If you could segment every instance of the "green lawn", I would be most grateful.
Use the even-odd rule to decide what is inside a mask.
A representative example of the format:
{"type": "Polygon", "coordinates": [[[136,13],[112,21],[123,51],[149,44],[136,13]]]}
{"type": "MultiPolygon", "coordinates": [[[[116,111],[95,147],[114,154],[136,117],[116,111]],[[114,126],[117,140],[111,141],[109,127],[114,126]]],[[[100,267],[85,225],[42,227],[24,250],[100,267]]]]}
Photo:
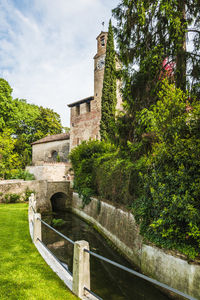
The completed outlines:
{"type": "Polygon", "coordinates": [[[46,300],[50,299],[54,300],[73,299],[77,299],[67,288],[64,284],[48,266],[37,251],[30,238],[28,226],[28,218],[27,214],[28,208],[28,204],[0,204],[0,300],[9,299],[17,300],[22,299],[31,299],[46,300]]]}

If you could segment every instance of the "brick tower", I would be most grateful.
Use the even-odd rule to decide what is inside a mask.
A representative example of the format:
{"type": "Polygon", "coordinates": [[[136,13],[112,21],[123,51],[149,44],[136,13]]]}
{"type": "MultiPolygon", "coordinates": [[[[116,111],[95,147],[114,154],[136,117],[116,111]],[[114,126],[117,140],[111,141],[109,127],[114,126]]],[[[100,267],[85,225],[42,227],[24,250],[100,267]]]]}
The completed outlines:
{"type": "Polygon", "coordinates": [[[96,110],[101,113],[101,100],[103,84],[104,73],[105,61],[106,51],[107,39],[108,33],[106,32],[101,32],[96,39],[97,39],[97,52],[95,56],[94,57],[94,99],[93,106],[94,104],[96,110]]]}
{"type": "Polygon", "coordinates": [[[102,94],[104,71],[107,39],[108,32],[101,32],[97,37],[97,52],[94,58],[94,96],[91,96],[72,103],[67,106],[70,107],[70,149],[71,149],[80,144],[83,140],[96,139],[100,139],[100,133],[101,107],[101,98],[102,94]]]}

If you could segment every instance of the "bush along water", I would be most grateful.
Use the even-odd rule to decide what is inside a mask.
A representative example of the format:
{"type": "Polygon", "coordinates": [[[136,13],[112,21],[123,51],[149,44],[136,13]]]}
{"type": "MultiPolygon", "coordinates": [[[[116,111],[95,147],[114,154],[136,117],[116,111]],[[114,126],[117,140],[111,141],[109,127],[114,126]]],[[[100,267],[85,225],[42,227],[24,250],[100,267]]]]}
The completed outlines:
{"type": "Polygon", "coordinates": [[[72,163],[75,175],[74,183],[74,187],[81,197],[83,202],[83,206],[89,203],[92,195],[97,195],[96,177],[95,162],[97,158],[107,153],[111,153],[114,151],[115,147],[108,143],[97,141],[91,141],[85,142],[85,140],[82,144],[72,150],[70,154],[70,158],[72,163]]]}
{"type": "Polygon", "coordinates": [[[89,203],[91,196],[96,196],[131,207],[134,215],[140,227],[141,234],[149,241],[159,246],[180,251],[193,260],[200,252],[200,135],[200,103],[196,100],[191,101],[185,93],[171,85],[165,79],[161,90],[158,95],[158,102],[148,109],[144,108],[136,113],[133,142],[129,141],[125,144],[116,146],[103,141],[91,141],[83,143],[71,151],[71,159],[75,175],[75,188],[82,197],[84,206],[89,203]]]}
{"type": "Polygon", "coordinates": [[[187,96],[180,90],[171,85],[164,83],[162,91],[159,94],[159,99],[156,105],[152,106],[150,110],[142,111],[138,117],[141,123],[146,121],[146,128],[147,132],[156,134],[157,140],[152,146],[152,151],[145,156],[145,168],[140,173],[140,177],[143,184],[143,188],[139,197],[133,203],[133,211],[141,227],[141,233],[149,240],[157,244],[166,248],[176,249],[192,258],[196,257],[200,252],[200,159],[200,106],[199,102],[194,100],[191,104],[187,101],[187,96]]]}

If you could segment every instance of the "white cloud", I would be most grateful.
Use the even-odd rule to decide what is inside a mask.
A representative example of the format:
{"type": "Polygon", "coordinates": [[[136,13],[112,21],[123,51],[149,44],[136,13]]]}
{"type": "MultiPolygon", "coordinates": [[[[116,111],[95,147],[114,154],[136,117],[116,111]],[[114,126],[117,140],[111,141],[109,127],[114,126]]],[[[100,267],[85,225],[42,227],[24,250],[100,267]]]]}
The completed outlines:
{"type": "Polygon", "coordinates": [[[19,1],[0,0],[0,77],[7,79],[13,89],[13,97],[26,98],[28,102],[52,108],[60,114],[62,118],[63,125],[69,125],[69,111],[67,104],[93,94],[93,57],[96,52],[96,37],[100,32],[102,28],[100,23],[104,20],[107,26],[111,15],[111,9],[117,6],[118,0],[102,1],[104,0],[59,0],[55,1],[51,0],[34,0],[25,1],[28,5],[22,6],[23,0],[19,1]]]}

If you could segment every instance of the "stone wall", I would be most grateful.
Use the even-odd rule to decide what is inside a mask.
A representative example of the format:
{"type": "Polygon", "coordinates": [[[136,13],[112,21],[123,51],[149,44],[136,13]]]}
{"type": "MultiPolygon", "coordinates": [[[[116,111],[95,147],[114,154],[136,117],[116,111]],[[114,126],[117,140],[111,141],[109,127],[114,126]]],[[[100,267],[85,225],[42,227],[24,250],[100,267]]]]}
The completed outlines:
{"type": "Polygon", "coordinates": [[[27,189],[28,189],[34,192],[35,194],[37,206],[37,211],[41,213],[51,212],[52,211],[52,207],[51,202],[50,200],[53,195],[57,193],[62,193],[65,195],[66,199],[65,207],[66,209],[70,207],[71,207],[72,192],[70,187],[70,183],[69,181],[61,182],[49,182],[45,180],[24,181],[20,180],[13,180],[9,181],[0,181],[0,203],[1,203],[6,193],[7,194],[17,194],[21,195],[21,199],[22,201],[25,194],[27,189]]]}
{"type": "Polygon", "coordinates": [[[40,180],[57,181],[66,181],[66,175],[67,175],[70,168],[71,168],[71,164],[69,163],[54,163],[50,164],[44,163],[43,165],[33,166],[27,166],[26,169],[28,172],[34,175],[36,180],[40,180]]]}
{"type": "Polygon", "coordinates": [[[95,226],[100,232],[111,240],[123,254],[127,258],[140,268],[143,273],[153,278],[195,298],[200,300],[200,265],[194,263],[190,264],[185,260],[173,255],[168,250],[168,252],[153,246],[148,245],[143,242],[142,238],[139,234],[139,229],[135,222],[134,216],[123,208],[118,208],[109,203],[101,201],[101,209],[99,214],[98,211],[98,200],[93,198],[90,204],[86,206],[82,210],[82,200],[79,198],[77,193],[73,193],[72,207],[72,211],[86,220],[95,225],[95,226]]]}
{"type": "Polygon", "coordinates": [[[45,143],[35,144],[32,145],[32,161],[33,165],[40,165],[44,163],[45,162],[53,162],[54,160],[53,156],[52,155],[55,150],[59,155],[59,157],[60,161],[67,162],[68,160],[69,149],[70,145],[70,141],[68,140],[59,140],[57,141],[53,141],[45,143]]]}
{"type": "Polygon", "coordinates": [[[37,200],[42,204],[39,204],[45,207],[43,208],[50,209],[51,207],[45,203],[46,198],[47,182],[45,181],[39,181],[35,180],[33,181],[13,180],[6,180],[4,181],[0,181],[0,194],[1,192],[0,202],[2,202],[5,195],[8,194],[19,194],[22,198],[19,200],[23,200],[23,196],[24,197],[27,190],[32,191],[36,193],[37,200]]]}
{"type": "Polygon", "coordinates": [[[94,100],[92,100],[91,103],[91,112],[87,111],[85,107],[87,103],[84,103],[80,104],[80,115],[76,115],[76,106],[71,107],[71,116],[70,135],[70,150],[72,149],[83,141],[85,140],[94,139],[100,139],[99,132],[100,116],[100,112],[95,111],[93,108],[93,104],[94,100]]]}

